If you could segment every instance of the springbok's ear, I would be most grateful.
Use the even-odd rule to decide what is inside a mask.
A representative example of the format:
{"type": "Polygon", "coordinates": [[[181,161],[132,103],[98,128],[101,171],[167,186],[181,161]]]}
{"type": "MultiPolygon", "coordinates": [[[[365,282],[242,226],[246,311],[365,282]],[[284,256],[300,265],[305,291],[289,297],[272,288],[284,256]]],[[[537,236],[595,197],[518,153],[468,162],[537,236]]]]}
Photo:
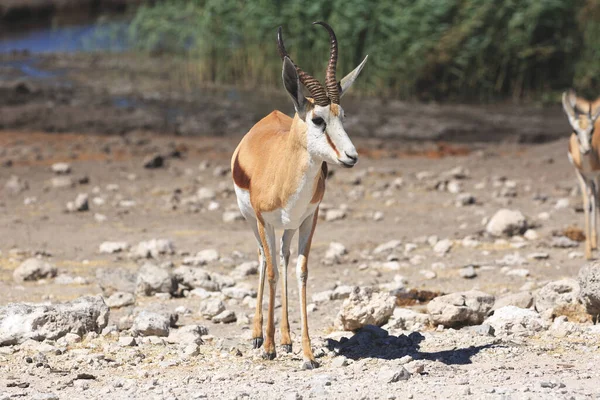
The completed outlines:
{"type": "Polygon", "coordinates": [[[571,89],[563,93],[562,98],[563,109],[567,115],[572,126],[576,119],[575,104],[576,106],[576,93],[571,89]]]}
{"type": "Polygon", "coordinates": [[[364,66],[367,60],[368,54],[361,63],[351,72],[344,77],[340,82],[340,89],[339,87],[340,99],[352,85],[360,73],[364,66]]]}
{"type": "Polygon", "coordinates": [[[290,58],[286,56],[283,62],[282,77],[285,88],[292,100],[296,111],[303,120],[305,119],[305,108],[306,100],[301,90],[299,78],[296,68],[290,58]]]}

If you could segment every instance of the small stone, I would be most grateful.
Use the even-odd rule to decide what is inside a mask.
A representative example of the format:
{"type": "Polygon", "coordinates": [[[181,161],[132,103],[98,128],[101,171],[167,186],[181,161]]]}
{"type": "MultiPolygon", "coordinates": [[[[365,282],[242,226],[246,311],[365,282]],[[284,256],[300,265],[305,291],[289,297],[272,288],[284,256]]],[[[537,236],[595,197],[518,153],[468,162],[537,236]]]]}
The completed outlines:
{"type": "Polygon", "coordinates": [[[122,336],[124,337],[120,337],[118,341],[119,346],[123,347],[127,347],[136,346],[137,343],[136,342],[135,338],[130,336],[122,336]]]}
{"type": "Polygon", "coordinates": [[[177,282],[169,269],[160,267],[152,263],[148,262],[143,264],[138,273],[136,283],[136,289],[135,291],[137,295],[151,296],[157,293],[175,293],[177,286],[177,282]]]}
{"type": "Polygon", "coordinates": [[[411,375],[406,368],[400,365],[399,369],[389,369],[385,368],[380,371],[380,378],[383,382],[388,383],[396,383],[394,382],[409,380],[411,375]]]}
{"type": "Polygon", "coordinates": [[[4,187],[6,191],[16,195],[20,193],[29,189],[29,185],[28,182],[15,175],[11,175],[11,176],[5,184],[4,187]]]}
{"type": "Polygon", "coordinates": [[[222,300],[216,299],[208,299],[204,301],[201,306],[200,312],[205,318],[210,319],[222,313],[226,309],[225,305],[222,300]]]}
{"type": "Polygon", "coordinates": [[[100,243],[99,250],[100,253],[111,254],[127,251],[130,245],[126,242],[107,242],[100,243]]]}
{"type": "Polygon", "coordinates": [[[115,292],[106,300],[106,304],[111,308],[119,308],[124,307],[135,304],[135,297],[132,293],[122,292],[115,292]]]}
{"type": "Polygon", "coordinates": [[[375,325],[380,326],[387,322],[392,314],[395,307],[395,297],[385,293],[378,293],[374,292],[369,288],[363,288],[355,287],[349,297],[344,302],[336,320],[336,325],[345,330],[356,330],[368,325],[375,325]]]}
{"type": "Polygon", "coordinates": [[[57,274],[57,268],[54,266],[38,258],[29,258],[19,265],[13,272],[13,277],[16,282],[35,281],[42,279],[55,277],[57,274]]]}
{"type": "Polygon", "coordinates": [[[72,177],[68,176],[56,176],[58,177],[53,177],[51,180],[51,186],[56,189],[60,189],[71,188],[75,186],[75,183],[72,177]]]}
{"type": "Polygon", "coordinates": [[[435,253],[439,255],[443,255],[449,252],[453,245],[453,244],[452,240],[448,239],[444,239],[439,241],[434,245],[433,249],[435,253]]]}
{"type": "Polygon", "coordinates": [[[348,361],[346,357],[343,356],[339,356],[334,358],[331,364],[331,366],[335,368],[339,368],[344,367],[348,365],[348,361]]]}
{"type": "Polygon", "coordinates": [[[477,274],[474,267],[471,265],[464,267],[459,270],[459,276],[465,279],[471,279],[476,278],[477,274]]]}
{"type": "Polygon", "coordinates": [[[327,250],[325,256],[326,259],[333,260],[339,260],[340,258],[348,253],[346,248],[343,244],[336,242],[331,242],[328,249],[327,250]]]}
{"type": "Polygon", "coordinates": [[[227,211],[222,214],[222,218],[223,222],[228,223],[229,223],[237,221],[243,221],[244,219],[243,215],[238,211],[227,211]]]}
{"type": "Polygon", "coordinates": [[[577,247],[579,246],[579,242],[572,240],[565,236],[560,236],[558,237],[553,237],[551,242],[551,246],[557,248],[570,248],[577,247]]]}
{"type": "Polygon", "coordinates": [[[340,209],[330,209],[326,211],[325,216],[325,221],[330,222],[344,219],[346,217],[346,213],[344,210],[340,209]]]}
{"type": "Polygon", "coordinates": [[[442,325],[446,327],[458,327],[473,324],[480,324],[491,309],[494,303],[494,297],[482,292],[473,290],[471,291],[454,293],[447,295],[436,297],[428,303],[427,309],[430,314],[435,325],[442,325]]]}
{"type": "Polygon", "coordinates": [[[576,280],[567,278],[558,281],[554,281],[547,284],[541,289],[538,292],[535,297],[535,309],[540,313],[556,308],[578,303],[580,292],[580,288],[578,283],[576,280]]]}
{"type": "Polygon", "coordinates": [[[171,323],[170,318],[154,312],[142,311],[134,320],[131,330],[136,333],[143,336],[168,336],[171,323]]]}
{"type": "Polygon", "coordinates": [[[147,169],[153,169],[160,168],[164,166],[164,162],[165,160],[163,156],[159,154],[155,154],[149,156],[144,159],[143,163],[143,167],[147,169]]]}
{"type": "Polygon", "coordinates": [[[374,255],[385,253],[395,249],[399,248],[402,243],[400,240],[393,240],[386,242],[378,246],[373,250],[373,254],[376,254],[374,255]]]}
{"type": "Polygon", "coordinates": [[[490,219],[486,227],[487,232],[494,236],[511,236],[522,233],[526,230],[528,223],[524,215],[519,211],[515,210],[501,209],[490,219]]]}
{"type": "Polygon", "coordinates": [[[231,310],[226,310],[211,318],[213,323],[228,323],[235,322],[237,319],[235,312],[231,310]]]}
{"type": "Polygon", "coordinates": [[[52,172],[53,172],[58,175],[65,175],[70,173],[71,171],[71,165],[67,163],[63,162],[58,162],[60,163],[56,163],[52,164],[51,168],[52,172]]]}
{"type": "Polygon", "coordinates": [[[523,236],[528,240],[533,241],[539,239],[539,235],[536,230],[532,229],[527,229],[524,234],[523,236]]]}

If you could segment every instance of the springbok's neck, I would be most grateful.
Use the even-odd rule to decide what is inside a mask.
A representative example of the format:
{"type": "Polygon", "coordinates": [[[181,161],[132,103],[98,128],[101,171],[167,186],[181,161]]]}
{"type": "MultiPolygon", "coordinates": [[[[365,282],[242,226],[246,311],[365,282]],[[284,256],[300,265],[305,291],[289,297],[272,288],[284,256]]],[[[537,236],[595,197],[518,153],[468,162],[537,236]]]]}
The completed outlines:
{"type": "MultiPolygon", "coordinates": [[[[321,169],[323,159],[317,155],[313,154],[309,151],[309,139],[307,133],[307,124],[301,119],[297,113],[296,113],[294,117],[290,128],[290,132],[288,144],[288,150],[297,153],[302,154],[307,162],[305,166],[306,171],[309,175],[316,176],[321,169]]],[[[302,169],[302,166],[298,167],[302,169]]]]}

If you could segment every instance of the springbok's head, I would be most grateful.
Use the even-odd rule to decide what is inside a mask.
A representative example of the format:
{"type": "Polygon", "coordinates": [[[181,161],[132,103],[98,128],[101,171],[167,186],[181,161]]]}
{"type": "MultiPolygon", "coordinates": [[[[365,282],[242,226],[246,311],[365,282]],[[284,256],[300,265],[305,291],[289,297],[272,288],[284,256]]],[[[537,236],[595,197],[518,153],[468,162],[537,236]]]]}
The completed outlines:
{"type": "Polygon", "coordinates": [[[562,99],[563,107],[568,117],[569,121],[577,136],[580,152],[584,155],[588,153],[591,149],[592,139],[594,132],[594,126],[597,119],[600,115],[600,106],[596,106],[596,102],[593,104],[581,98],[577,97],[575,91],[571,90],[563,93],[562,99]]]}
{"type": "Polygon", "coordinates": [[[336,76],[336,68],[338,53],[337,39],[332,28],[326,22],[314,22],[322,26],[328,31],[330,38],[330,57],[326,73],[326,83],[325,88],[321,83],[294,64],[284,46],[281,26],[278,30],[278,49],[283,61],[283,70],[282,75],[285,88],[292,99],[297,114],[305,123],[307,127],[307,149],[313,155],[321,158],[326,162],[350,168],[358,162],[358,153],[343,126],[344,117],[344,111],[340,105],[340,99],[352,85],[366,63],[367,57],[351,72],[338,83],[336,76]],[[302,93],[300,84],[301,82],[311,95],[308,99],[302,93]]]}

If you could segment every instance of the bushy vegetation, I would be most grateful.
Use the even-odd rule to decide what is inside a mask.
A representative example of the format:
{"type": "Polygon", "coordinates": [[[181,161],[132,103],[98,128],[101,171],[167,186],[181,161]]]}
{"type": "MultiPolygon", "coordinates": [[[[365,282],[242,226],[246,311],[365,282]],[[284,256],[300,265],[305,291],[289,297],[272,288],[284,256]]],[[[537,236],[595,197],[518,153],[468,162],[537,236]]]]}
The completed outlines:
{"type": "Polygon", "coordinates": [[[597,93],[600,83],[600,0],[378,0],[312,0],[308,2],[289,0],[165,0],[152,6],[142,6],[130,26],[130,36],[138,49],[186,55],[192,62],[191,74],[199,81],[251,86],[260,85],[279,85],[281,66],[275,43],[277,26],[283,25],[287,47],[294,60],[307,71],[322,79],[328,57],[327,33],[320,27],[310,25],[315,20],[326,20],[336,29],[340,44],[339,75],[347,73],[369,53],[369,62],[357,85],[357,91],[365,94],[405,98],[484,101],[505,98],[518,100],[555,98],[558,92],[572,85],[590,94],[597,93]]]}

